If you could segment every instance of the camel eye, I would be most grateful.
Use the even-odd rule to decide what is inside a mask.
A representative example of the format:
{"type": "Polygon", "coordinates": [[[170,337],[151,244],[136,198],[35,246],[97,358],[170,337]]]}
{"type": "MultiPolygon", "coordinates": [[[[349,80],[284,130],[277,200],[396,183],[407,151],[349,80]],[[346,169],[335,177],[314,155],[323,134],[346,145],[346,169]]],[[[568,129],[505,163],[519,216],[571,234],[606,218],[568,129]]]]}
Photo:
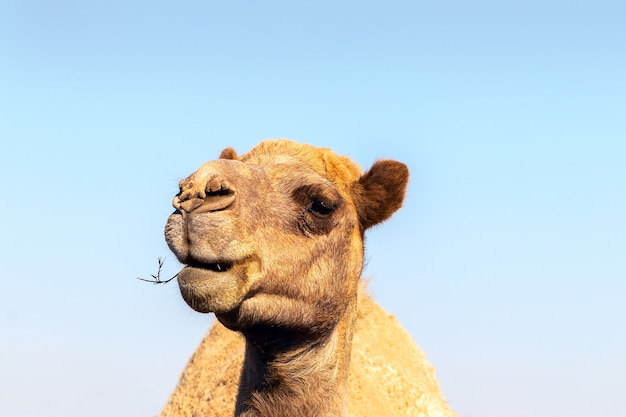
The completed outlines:
{"type": "Polygon", "coordinates": [[[322,217],[325,217],[331,214],[335,210],[334,206],[326,202],[319,199],[314,199],[311,204],[309,210],[322,217]]]}

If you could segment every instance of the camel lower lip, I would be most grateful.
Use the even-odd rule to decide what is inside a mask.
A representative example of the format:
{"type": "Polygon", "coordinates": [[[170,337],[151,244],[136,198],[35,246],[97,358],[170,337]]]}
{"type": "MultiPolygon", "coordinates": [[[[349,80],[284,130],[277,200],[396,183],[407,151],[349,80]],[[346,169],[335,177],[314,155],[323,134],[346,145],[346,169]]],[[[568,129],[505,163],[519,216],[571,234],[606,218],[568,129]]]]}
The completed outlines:
{"type": "Polygon", "coordinates": [[[204,313],[229,311],[238,304],[243,296],[239,289],[241,282],[246,280],[246,268],[242,265],[229,264],[228,269],[226,264],[217,263],[213,264],[205,264],[201,266],[189,265],[181,270],[178,275],[178,283],[181,294],[188,305],[198,312],[204,313]]]}
{"type": "Polygon", "coordinates": [[[252,284],[252,278],[258,275],[261,269],[258,257],[250,256],[237,261],[219,261],[206,263],[194,261],[181,270],[178,275],[178,283],[181,294],[188,305],[198,312],[206,313],[210,312],[223,313],[230,311],[239,305],[249,290],[252,284]]]}
{"type": "Polygon", "coordinates": [[[237,280],[238,275],[242,272],[243,262],[233,263],[235,262],[217,262],[213,263],[191,262],[178,273],[178,280],[180,284],[220,286],[237,280]]]}

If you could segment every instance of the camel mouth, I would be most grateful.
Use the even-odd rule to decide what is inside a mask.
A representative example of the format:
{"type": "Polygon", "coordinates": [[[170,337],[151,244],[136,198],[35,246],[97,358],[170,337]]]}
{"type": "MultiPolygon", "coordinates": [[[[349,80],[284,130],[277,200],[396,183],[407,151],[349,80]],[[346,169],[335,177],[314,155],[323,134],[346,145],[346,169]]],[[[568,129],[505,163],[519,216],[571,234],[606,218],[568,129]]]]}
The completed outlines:
{"type": "Polygon", "coordinates": [[[203,262],[195,261],[195,260],[188,263],[188,266],[196,268],[220,273],[227,272],[232,269],[235,264],[234,262],[224,261],[219,261],[207,263],[203,262]]]}

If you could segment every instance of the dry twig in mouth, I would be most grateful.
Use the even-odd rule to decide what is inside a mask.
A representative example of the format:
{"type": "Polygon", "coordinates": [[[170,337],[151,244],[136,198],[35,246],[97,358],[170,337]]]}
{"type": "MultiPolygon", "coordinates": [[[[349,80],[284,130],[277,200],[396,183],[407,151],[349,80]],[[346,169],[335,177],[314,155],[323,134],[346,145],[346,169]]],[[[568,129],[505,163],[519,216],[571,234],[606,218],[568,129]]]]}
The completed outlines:
{"type": "Polygon", "coordinates": [[[155,284],[165,284],[171,281],[179,275],[177,274],[166,280],[161,280],[160,275],[161,271],[164,261],[163,259],[159,257],[158,260],[158,270],[156,275],[152,274],[151,275],[152,279],[146,279],[139,277],[137,277],[137,279],[142,281],[149,282],[155,284]]]}

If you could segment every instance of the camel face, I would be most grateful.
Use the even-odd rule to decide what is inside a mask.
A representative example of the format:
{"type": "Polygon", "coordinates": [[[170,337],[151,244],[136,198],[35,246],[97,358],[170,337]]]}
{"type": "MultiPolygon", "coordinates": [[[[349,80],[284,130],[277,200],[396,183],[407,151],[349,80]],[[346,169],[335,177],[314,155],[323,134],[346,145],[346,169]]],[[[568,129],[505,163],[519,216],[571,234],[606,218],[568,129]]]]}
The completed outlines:
{"type": "Polygon", "coordinates": [[[222,323],[234,330],[281,328],[302,335],[318,337],[336,326],[348,303],[356,294],[363,261],[363,232],[367,228],[386,219],[401,205],[408,176],[405,165],[392,161],[377,162],[365,176],[353,162],[328,150],[281,140],[264,142],[240,158],[232,149],[226,149],[218,160],[208,162],[180,183],[180,191],[172,201],[176,211],[169,217],[165,230],[166,242],[184,267],[177,276],[183,299],[198,312],[214,312],[222,323]]]}

